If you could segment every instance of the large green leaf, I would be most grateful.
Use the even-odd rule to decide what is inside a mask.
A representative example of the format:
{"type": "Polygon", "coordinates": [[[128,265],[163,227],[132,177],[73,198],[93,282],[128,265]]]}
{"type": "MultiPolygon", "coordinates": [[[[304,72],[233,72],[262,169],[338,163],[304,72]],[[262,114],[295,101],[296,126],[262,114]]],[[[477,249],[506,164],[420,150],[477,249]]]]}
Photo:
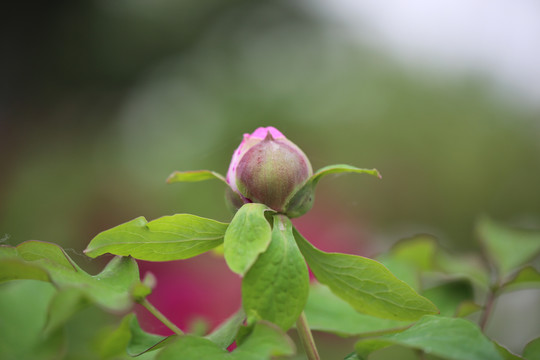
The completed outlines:
{"type": "Polygon", "coordinates": [[[199,170],[197,171],[181,171],[183,172],[177,171],[173,172],[167,179],[167,183],[184,182],[196,182],[208,180],[213,179],[217,179],[227,183],[224,177],[220,174],[216,172],[208,170],[199,170]]]}
{"type": "Polygon", "coordinates": [[[128,309],[132,304],[131,288],[139,282],[138,267],[134,259],[128,258],[116,257],[111,260],[102,272],[94,276],[90,275],[77,266],[58,245],[39,241],[28,241],[15,247],[0,247],[0,252],[8,256],[0,256],[0,264],[9,265],[18,264],[10,267],[11,271],[7,275],[3,274],[3,280],[28,279],[36,279],[36,268],[47,275],[38,280],[49,281],[60,289],[75,288],[79,289],[86,298],[104,308],[114,311],[122,311],[128,309]]]}
{"type": "Polygon", "coordinates": [[[266,250],[270,242],[272,235],[272,229],[265,217],[265,212],[270,210],[266,205],[257,203],[249,203],[242,206],[235,215],[225,233],[224,242],[224,257],[230,269],[237,274],[244,275],[254,263],[259,255],[266,250]]]}
{"type": "Polygon", "coordinates": [[[227,228],[227,224],[189,214],[178,214],[170,216],[165,216],[148,222],[143,216],[100,233],[92,240],[85,251],[86,255],[94,257],[107,253],[124,256],[131,256],[137,259],[151,261],[167,261],[191,258],[218,246],[222,243],[225,232],[227,228]]]}
{"type": "Polygon", "coordinates": [[[359,356],[365,358],[373,351],[392,345],[400,345],[422,350],[426,353],[435,355],[444,359],[459,360],[504,360],[494,344],[480,331],[479,327],[468,320],[429,315],[424,317],[417,323],[410,328],[400,333],[385,335],[379,338],[361,340],[354,346],[359,356]]]}
{"type": "Polygon", "coordinates": [[[527,262],[540,254],[540,232],[536,231],[528,231],[512,229],[501,225],[493,221],[486,217],[481,219],[477,226],[477,232],[487,252],[491,259],[497,267],[502,277],[507,276],[513,270],[527,263],[527,262]]]}
{"type": "Polygon", "coordinates": [[[366,336],[390,332],[400,331],[412,323],[409,321],[401,321],[379,318],[359,313],[351,305],[335,295],[325,286],[318,284],[310,286],[310,291],[307,303],[304,310],[311,329],[334,333],[343,336],[359,335],[366,336]]]}
{"type": "Polygon", "coordinates": [[[285,330],[291,327],[298,318],[306,303],[309,291],[309,275],[305,261],[295,242],[292,231],[292,222],[284,215],[275,215],[271,242],[268,248],[258,259],[245,276],[242,282],[242,297],[244,309],[248,317],[253,316],[258,317],[276,324],[285,330]]]}
{"type": "Polygon", "coordinates": [[[255,324],[254,329],[247,339],[236,349],[230,353],[226,350],[221,348],[209,339],[188,335],[180,337],[173,343],[161,351],[157,357],[158,360],[199,360],[203,359],[220,360],[262,360],[269,359],[273,356],[286,355],[291,355],[295,352],[294,344],[286,334],[277,327],[269,323],[263,322],[255,324]]]}
{"type": "Polygon", "coordinates": [[[376,261],[363,257],[338,253],[326,253],[315,248],[294,229],[294,234],[299,247],[314,274],[321,283],[328,286],[334,293],[349,303],[359,312],[379,317],[397,320],[415,320],[426,314],[433,314],[439,312],[432,302],[416,293],[409,285],[398,279],[385,267],[376,261]]]}

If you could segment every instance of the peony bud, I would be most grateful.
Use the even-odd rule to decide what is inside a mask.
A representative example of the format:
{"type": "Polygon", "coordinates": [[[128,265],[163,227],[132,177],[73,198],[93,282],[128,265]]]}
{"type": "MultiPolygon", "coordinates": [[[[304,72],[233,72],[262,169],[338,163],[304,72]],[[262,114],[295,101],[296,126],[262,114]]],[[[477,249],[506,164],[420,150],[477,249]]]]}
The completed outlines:
{"type": "Polygon", "coordinates": [[[297,193],[313,174],[310,162],[304,153],[293,143],[287,139],[283,134],[273,127],[260,128],[251,134],[244,134],[244,139],[233,155],[226,179],[232,190],[238,194],[244,203],[252,202],[263,203],[275,211],[287,214],[289,209],[288,205],[293,196],[297,193]]]}

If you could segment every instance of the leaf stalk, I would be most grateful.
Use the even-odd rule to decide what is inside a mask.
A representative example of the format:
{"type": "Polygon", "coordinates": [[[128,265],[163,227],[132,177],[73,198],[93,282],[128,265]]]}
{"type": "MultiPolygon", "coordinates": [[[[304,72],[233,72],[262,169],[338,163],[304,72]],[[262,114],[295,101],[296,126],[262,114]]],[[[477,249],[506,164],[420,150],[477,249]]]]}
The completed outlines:
{"type": "Polygon", "coordinates": [[[180,329],[173,323],[167,318],[154,306],[145,298],[139,301],[139,303],[143,306],[153,315],[171,330],[177,335],[182,336],[180,335],[184,335],[184,332],[180,329]]]}
{"type": "Polygon", "coordinates": [[[303,311],[297,321],[297,327],[298,333],[306,353],[308,360],[321,360],[317,350],[311,331],[307,322],[307,319],[303,311]]]}

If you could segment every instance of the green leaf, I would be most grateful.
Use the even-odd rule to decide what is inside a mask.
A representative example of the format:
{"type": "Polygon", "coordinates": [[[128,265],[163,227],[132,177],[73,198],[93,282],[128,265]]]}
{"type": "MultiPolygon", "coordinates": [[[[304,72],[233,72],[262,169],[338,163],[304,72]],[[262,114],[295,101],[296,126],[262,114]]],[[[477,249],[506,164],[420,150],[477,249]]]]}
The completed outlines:
{"type": "Polygon", "coordinates": [[[13,280],[22,279],[30,279],[44,281],[50,281],[47,271],[39,266],[30,264],[16,258],[4,258],[0,257],[0,283],[13,280]]]}
{"type": "Polygon", "coordinates": [[[460,305],[464,302],[469,301],[473,301],[474,297],[474,291],[471,284],[468,280],[463,279],[459,280],[451,281],[426,290],[421,294],[433,302],[438,308],[442,316],[454,316],[457,312],[460,305]]]}
{"type": "Polygon", "coordinates": [[[540,338],[536,338],[528,343],[525,347],[523,352],[523,356],[528,360],[540,360],[540,338]]]}
{"type": "Polygon", "coordinates": [[[507,349],[501,345],[494,341],[492,341],[497,350],[504,360],[524,360],[524,358],[520,356],[514,354],[507,349]]]}
{"type": "Polygon", "coordinates": [[[184,182],[196,182],[208,180],[213,179],[217,179],[222,181],[228,185],[225,178],[220,174],[216,172],[208,170],[200,170],[196,171],[181,171],[183,172],[177,171],[173,172],[167,179],[167,183],[184,182]]]}
{"type": "Polygon", "coordinates": [[[107,253],[124,256],[131,256],[137,259],[149,261],[167,261],[191,258],[218,246],[222,243],[225,232],[227,228],[227,224],[189,214],[178,214],[170,216],[165,216],[149,222],[143,217],[139,217],[126,223],[100,233],[92,240],[85,251],[86,255],[94,257],[107,253]]]}
{"type": "Polygon", "coordinates": [[[122,320],[119,326],[112,328],[109,327],[105,328],[100,332],[95,345],[99,354],[101,359],[108,359],[121,357],[121,356],[126,354],[126,348],[131,336],[129,327],[129,323],[133,314],[127,314],[122,320]]]}
{"type": "Polygon", "coordinates": [[[400,345],[421,350],[428,354],[438,356],[444,359],[459,360],[504,360],[494,344],[484,336],[479,327],[468,320],[427,315],[410,328],[400,333],[383,336],[379,338],[361,340],[355,344],[355,349],[359,355],[366,357],[370,352],[392,345],[400,345]]]}
{"type": "Polygon", "coordinates": [[[363,169],[343,164],[338,164],[336,165],[330,165],[322,168],[315,172],[297,192],[293,194],[287,202],[286,209],[290,209],[286,213],[292,218],[300,216],[306,213],[313,206],[315,190],[316,186],[322,177],[330,174],[345,173],[364,173],[382,178],[377,169],[363,169]]]}
{"type": "Polygon", "coordinates": [[[477,232],[489,256],[500,272],[501,277],[505,277],[513,270],[525,264],[540,254],[540,232],[527,231],[512,229],[501,225],[486,217],[481,219],[477,225],[477,232]]]}
{"type": "Polygon", "coordinates": [[[421,271],[428,271],[433,270],[434,264],[434,257],[437,250],[437,244],[435,238],[429,235],[417,235],[417,236],[399,241],[394,245],[390,251],[390,254],[395,258],[410,264],[421,271]]]}
{"type": "Polygon", "coordinates": [[[482,310],[483,308],[482,306],[472,301],[463,301],[458,307],[455,313],[456,318],[457,317],[465,317],[469,315],[478,311],[482,310]]]}
{"type": "Polygon", "coordinates": [[[123,311],[129,309],[132,304],[131,288],[139,281],[138,267],[134,259],[118,257],[112,259],[101,273],[92,276],[80,269],[58,245],[50,243],[37,241],[27,241],[10,250],[11,256],[16,253],[16,257],[1,257],[0,263],[11,265],[18,263],[8,273],[4,280],[27,279],[36,279],[36,269],[41,269],[47,276],[41,276],[40,280],[52,282],[58,289],[77,288],[91,301],[106,309],[113,311],[123,311]]]}
{"type": "Polygon", "coordinates": [[[504,291],[511,291],[520,290],[524,288],[535,287],[540,287],[540,272],[535,268],[531,266],[527,266],[522,269],[509,280],[509,281],[502,285],[501,290],[504,291]]]}
{"type": "Polygon", "coordinates": [[[81,289],[77,288],[66,288],[56,293],[54,297],[53,297],[49,306],[47,321],[43,331],[48,334],[58,329],[66,323],[73,315],[87,306],[89,302],[81,289]]]}
{"type": "Polygon", "coordinates": [[[138,356],[147,352],[159,349],[174,340],[178,336],[168,336],[168,337],[147,333],[141,328],[135,314],[130,314],[126,316],[128,320],[130,336],[126,349],[128,355],[133,357],[138,356]]]}
{"type": "Polygon", "coordinates": [[[237,349],[230,353],[228,351],[221,348],[209,339],[188,335],[180,337],[173,343],[161,351],[157,357],[157,360],[199,360],[203,359],[222,360],[251,360],[255,359],[260,360],[269,359],[273,356],[287,355],[291,355],[295,352],[294,344],[288,336],[276,326],[265,322],[261,322],[256,324],[253,331],[249,336],[237,349]]]}
{"type": "Polygon", "coordinates": [[[242,206],[235,215],[225,233],[224,240],[224,257],[230,269],[234,272],[243,276],[255,262],[258,256],[266,250],[270,242],[272,235],[272,229],[265,217],[265,212],[270,210],[266,205],[257,203],[249,203],[242,206]]]}
{"type": "Polygon", "coordinates": [[[315,284],[310,287],[310,291],[307,303],[304,310],[311,329],[334,333],[343,336],[359,335],[368,336],[390,332],[400,331],[410,325],[410,321],[401,321],[379,318],[359,313],[353,307],[343,300],[332,293],[327,287],[320,284],[315,284]]]}
{"type": "Polygon", "coordinates": [[[379,178],[382,178],[378,170],[374,169],[364,169],[344,164],[333,164],[335,165],[330,165],[322,168],[315,172],[313,176],[311,177],[310,181],[317,184],[320,179],[324,176],[331,174],[344,173],[363,173],[375,176],[379,178]]]}
{"type": "Polygon", "coordinates": [[[214,331],[210,334],[205,337],[210,340],[220,347],[224,349],[231,345],[234,341],[240,327],[242,325],[245,318],[245,313],[243,309],[241,309],[238,311],[229,318],[214,331]]]}
{"type": "Polygon", "coordinates": [[[358,256],[336,253],[326,253],[315,248],[294,229],[294,234],[299,247],[313,273],[322,284],[326,285],[337,295],[349,303],[359,312],[379,317],[397,320],[415,320],[424,315],[439,312],[434,304],[414,291],[409,285],[398,279],[383,265],[373,260],[358,256]]]}
{"type": "Polygon", "coordinates": [[[434,260],[437,265],[437,269],[444,273],[456,278],[465,278],[471,280],[477,285],[487,290],[490,282],[489,277],[489,273],[480,261],[479,257],[463,256],[456,256],[440,251],[438,251],[434,260]]]}
{"type": "Polygon", "coordinates": [[[242,297],[244,309],[248,317],[253,316],[269,321],[279,326],[284,330],[290,328],[298,318],[306,303],[309,291],[309,273],[304,259],[295,242],[290,219],[283,215],[275,215],[271,242],[268,248],[257,260],[245,276],[242,282],[242,297]]]}
{"type": "Polygon", "coordinates": [[[46,321],[48,307],[56,291],[51,284],[39,281],[16,281],[0,286],[0,358],[5,359],[16,359],[51,360],[61,358],[64,346],[62,337],[57,337],[62,332],[57,332],[53,334],[44,334],[42,331],[46,321]]]}
{"type": "Polygon", "coordinates": [[[421,285],[420,273],[418,269],[414,265],[403,260],[398,258],[393,257],[391,254],[387,253],[377,257],[377,261],[384,265],[390,272],[400,280],[406,283],[410,286],[416,291],[420,291],[421,285]]]}

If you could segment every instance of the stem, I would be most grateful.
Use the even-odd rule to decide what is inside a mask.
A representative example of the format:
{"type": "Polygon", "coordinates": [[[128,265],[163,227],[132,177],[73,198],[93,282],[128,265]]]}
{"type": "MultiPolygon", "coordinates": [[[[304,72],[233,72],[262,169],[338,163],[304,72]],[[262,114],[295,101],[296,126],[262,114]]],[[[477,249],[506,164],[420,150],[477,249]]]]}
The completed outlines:
{"type": "Polygon", "coordinates": [[[304,312],[302,312],[296,323],[298,333],[306,353],[308,360],[320,360],[320,357],[317,351],[315,343],[304,312]]]}
{"type": "Polygon", "coordinates": [[[181,330],[173,323],[168,319],[156,308],[145,298],[138,302],[143,306],[152,314],[165,325],[177,335],[182,336],[180,335],[184,335],[183,331],[181,330]]]}
{"type": "Polygon", "coordinates": [[[487,324],[488,319],[492,311],[494,303],[496,297],[496,293],[494,290],[490,289],[483,312],[479,321],[479,325],[482,331],[484,331],[487,324]]]}

